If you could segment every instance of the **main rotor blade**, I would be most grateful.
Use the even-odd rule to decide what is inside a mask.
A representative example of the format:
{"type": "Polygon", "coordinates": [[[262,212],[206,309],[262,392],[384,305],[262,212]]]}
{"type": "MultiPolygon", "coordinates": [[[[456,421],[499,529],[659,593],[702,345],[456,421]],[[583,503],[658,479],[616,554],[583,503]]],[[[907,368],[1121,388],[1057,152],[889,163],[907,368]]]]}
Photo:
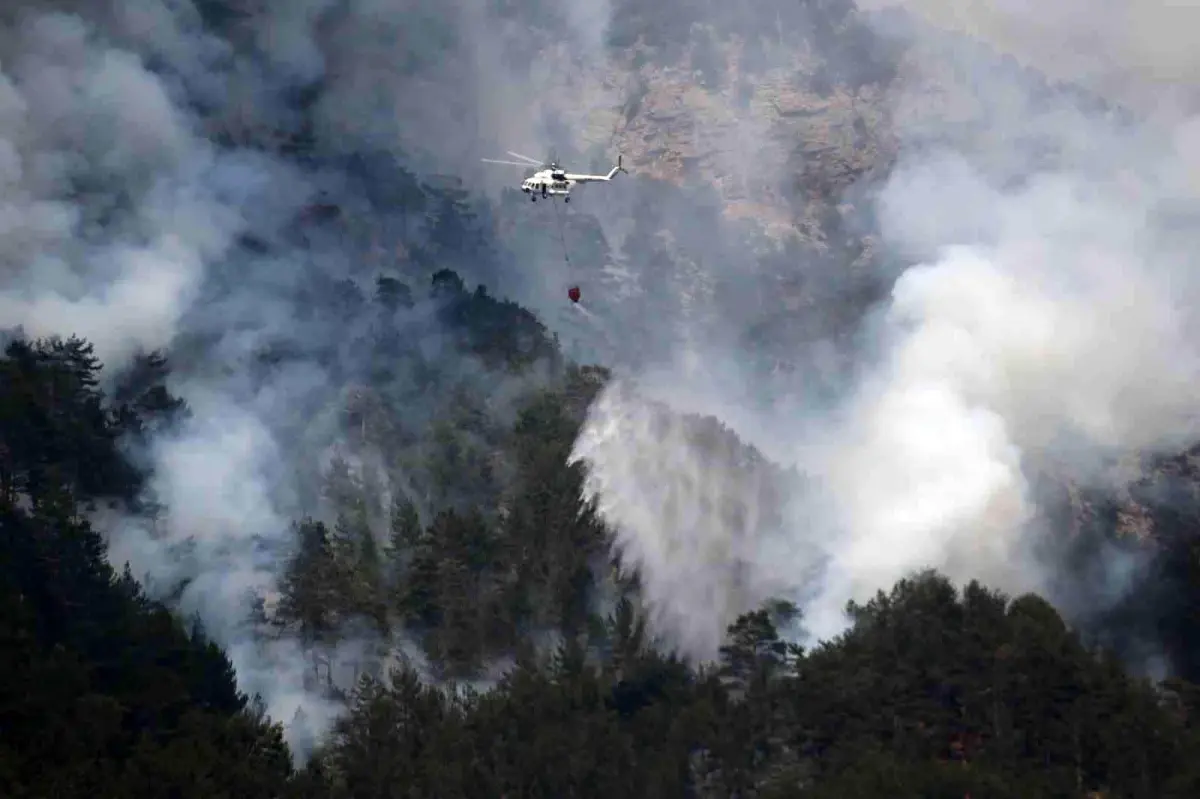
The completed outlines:
{"type": "Polygon", "coordinates": [[[545,162],[511,151],[506,151],[508,155],[527,161],[534,165],[541,166],[545,162]]]}
{"type": "Polygon", "coordinates": [[[489,163],[509,165],[520,166],[524,168],[529,168],[534,165],[521,162],[490,159],[485,158],[480,160],[489,163]]]}

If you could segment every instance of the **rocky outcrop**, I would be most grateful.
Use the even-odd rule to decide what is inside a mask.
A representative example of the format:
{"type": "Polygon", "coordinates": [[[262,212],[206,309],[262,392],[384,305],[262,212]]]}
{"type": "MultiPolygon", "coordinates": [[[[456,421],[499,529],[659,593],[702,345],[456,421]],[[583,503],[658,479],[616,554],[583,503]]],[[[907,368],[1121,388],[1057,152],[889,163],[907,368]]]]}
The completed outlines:
{"type": "Polygon", "coordinates": [[[892,158],[895,147],[887,117],[886,87],[875,84],[854,87],[822,84],[819,78],[825,65],[820,55],[807,48],[793,54],[786,62],[751,71],[744,66],[745,39],[734,37],[720,45],[720,67],[708,81],[688,65],[691,53],[685,53],[680,63],[666,66],[650,63],[637,66],[638,54],[631,55],[626,102],[613,118],[614,143],[643,174],[678,182],[702,180],[716,185],[729,216],[758,218],[775,236],[794,231],[819,242],[821,213],[839,192],[892,158]]]}

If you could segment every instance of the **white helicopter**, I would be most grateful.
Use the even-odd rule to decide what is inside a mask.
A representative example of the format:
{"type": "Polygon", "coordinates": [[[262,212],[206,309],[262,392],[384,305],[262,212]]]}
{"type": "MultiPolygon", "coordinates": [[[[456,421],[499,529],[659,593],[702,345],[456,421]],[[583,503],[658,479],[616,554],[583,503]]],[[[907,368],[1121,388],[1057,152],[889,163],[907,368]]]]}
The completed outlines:
{"type": "Polygon", "coordinates": [[[522,181],[520,190],[529,195],[532,202],[536,201],[539,194],[544,199],[550,199],[556,196],[562,196],[565,203],[569,203],[571,189],[578,184],[592,182],[611,181],[618,172],[627,172],[622,165],[621,155],[618,155],[617,164],[605,175],[578,174],[565,172],[559,165],[554,157],[547,163],[507,150],[508,155],[521,160],[513,161],[486,159],[480,159],[488,163],[503,164],[538,169],[535,173],[522,181]]]}

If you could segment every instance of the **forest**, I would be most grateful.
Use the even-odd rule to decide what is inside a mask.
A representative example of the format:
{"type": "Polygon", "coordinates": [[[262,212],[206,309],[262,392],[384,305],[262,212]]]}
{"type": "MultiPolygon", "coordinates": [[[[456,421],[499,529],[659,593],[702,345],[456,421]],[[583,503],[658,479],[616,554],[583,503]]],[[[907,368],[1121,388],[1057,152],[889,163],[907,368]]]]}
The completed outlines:
{"type": "MultiPolygon", "coordinates": [[[[730,220],[714,187],[629,176],[625,208],[573,202],[562,218],[534,214],[512,189],[487,196],[460,178],[423,174],[419,155],[346,124],[331,134],[321,106],[349,91],[334,68],[322,80],[296,76],[263,55],[260,3],[198,0],[187,24],[254,58],[163,47],[138,58],[188,100],[203,139],[201,168],[222,177],[217,205],[253,220],[202,254],[203,275],[167,342],[106,363],[66,314],[46,336],[0,320],[0,796],[15,799],[170,797],[177,799],[343,799],[641,797],[796,799],[1168,799],[1200,796],[1200,540],[1192,452],[1166,459],[1139,488],[1157,535],[1142,589],[1081,624],[1036,594],[1010,595],[976,581],[960,586],[934,570],[917,572],[848,607],[845,633],[810,647],[797,645],[806,610],[798,600],[773,599],[731,621],[715,662],[693,663],[653,630],[637,573],[625,565],[571,455],[590,408],[621,365],[671,352],[685,332],[724,340],[762,381],[788,369],[831,397],[844,385],[862,316],[885,296],[896,265],[867,243],[873,228],[861,171],[820,162],[800,141],[788,156],[789,210],[797,218],[820,205],[807,235],[772,241],[760,219],[730,220]],[[255,470],[166,475],[169,447],[238,438],[247,415],[267,433],[244,446],[270,466],[287,518],[263,520],[261,499],[229,488],[255,470]],[[561,304],[572,281],[608,329],[546,323],[546,295],[561,304]],[[228,82],[265,101],[234,113],[205,93],[228,82]],[[1157,680],[1142,666],[1148,641],[1174,676],[1157,680]],[[180,528],[171,500],[203,506],[180,528]],[[212,413],[213,393],[244,414],[212,413]],[[293,698],[294,715],[269,711],[269,702],[293,698]],[[205,616],[197,595],[227,603],[205,616]]],[[[707,90],[718,91],[735,41],[749,76],[790,59],[786,46],[825,55],[814,73],[791,76],[823,100],[894,79],[897,53],[874,37],[845,0],[769,4],[756,16],[707,0],[654,4],[617,0],[601,46],[641,71],[687,64],[707,90]]],[[[77,165],[59,200],[86,222],[67,254],[100,240],[140,244],[163,218],[161,185],[114,158],[42,160],[77,165]]],[[[385,50],[415,98],[464,43],[434,2],[410,1],[412,36],[385,50]]],[[[780,470],[714,416],[682,415],[690,442],[774,502],[780,470]]],[[[1083,578],[1113,534],[1120,507],[1100,495],[1075,545],[1083,578]]],[[[562,35],[560,4],[496,0],[491,17],[562,35]]],[[[170,175],[199,217],[209,185],[185,170],[170,175]]],[[[332,41],[344,24],[363,42],[347,3],[333,8],[315,27],[332,41]]],[[[523,33],[505,58],[533,60],[523,33]]]]}
{"type": "MultiPolygon", "coordinates": [[[[15,340],[0,360],[0,490],[4,682],[0,711],[0,790],[5,796],[354,797],[638,796],[879,797],[1187,797],[1200,790],[1200,691],[1181,679],[1156,683],[1131,675],[1114,656],[1084,643],[1047,602],[1034,595],[1009,597],[974,582],[959,591],[938,573],[914,574],[865,604],[848,606],[854,624],[843,636],[806,651],[780,635],[804,613],[790,602],[772,602],[732,624],[718,663],[696,668],[660,650],[637,610],[636,584],[625,582],[607,614],[598,613],[595,591],[606,558],[605,530],[581,503],[579,469],[564,464],[584,407],[606,377],[603,370],[564,365],[551,381],[521,400],[510,427],[477,433],[495,436],[512,470],[499,480],[482,458],[451,443],[430,455],[433,474],[456,474],[480,499],[446,507],[423,525],[411,502],[394,505],[386,547],[376,546],[352,479],[335,469],[328,490],[340,492],[336,523],[297,519],[296,544],[269,624],[291,628],[310,646],[314,684],[325,681],[321,649],[360,624],[419,644],[423,658],[390,658],[359,678],[329,738],[300,766],[291,758],[280,723],[266,718],[259,699],[239,693],[231,662],[202,629],[147,598],[132,575],[109,566],[103,537],[87,519],[98,508],[138,502],[147,476],[131,453],[150,431],[177,425],[190,409],[165,388],[170,366],[160,354],[146,354],[102,391],[94,349],[82,339],[15,340]],[[477,687],[466,678],[503,656],[509,660],[494,685],[477,687]]],[[[465,347],[479,346],[493,319],[519,310],[463,289],[446,274],[430,285],[465,347]]],[[[521,349],[514,341],[496,351],[520,370],[521,349]]],[[[698,420],[697,435],[722,435],[698,420]]]]}

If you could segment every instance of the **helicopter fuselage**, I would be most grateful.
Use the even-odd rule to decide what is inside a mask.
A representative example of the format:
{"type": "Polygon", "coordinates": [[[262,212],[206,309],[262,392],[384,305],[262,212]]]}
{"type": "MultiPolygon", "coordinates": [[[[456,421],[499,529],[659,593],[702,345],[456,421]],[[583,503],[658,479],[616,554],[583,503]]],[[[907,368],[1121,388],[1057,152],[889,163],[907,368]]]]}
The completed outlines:
{"type": "Polygon", "coordinates": [[[569,202],[571,189],[581,183],[610,181],[617,173],[626,171],[621,164],[621,157],[618,156],[617,164],[605,175],[598,175],[579,173],[568,173],[555,163],[551,163],[547,167],[536,172],[521,182],[521,191],[529,196],[535,202],[539,194],[544,198],[562,196],[565,202],[569,202]]]}
{"type": "Polygon", "coordinates": [[[521,187],[522,192],[532,195],[540,194],[544,197],[563,195],[568,195],[575,181],[568,179],[563,171],[546,169],[539,171],[522,182],[521,187]]]}

